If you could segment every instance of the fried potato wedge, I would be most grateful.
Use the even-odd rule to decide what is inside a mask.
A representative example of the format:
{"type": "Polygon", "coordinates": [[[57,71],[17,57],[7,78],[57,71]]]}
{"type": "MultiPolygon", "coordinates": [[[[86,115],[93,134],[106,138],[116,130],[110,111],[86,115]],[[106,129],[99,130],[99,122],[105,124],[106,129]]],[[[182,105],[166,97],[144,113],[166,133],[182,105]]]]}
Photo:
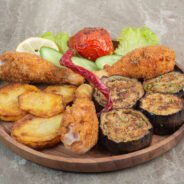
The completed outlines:
{"type": "Polygon", "coordinates": [[[19,108],[18,100],[18,96],[26,92],[31,91],[38,91],[40,90],[36,87],[32,85],[22,84],[16,83],[14,84],[9,84],[0,88],[0,119],[6,121],[15,121],[23,117],[26,113],[25,111],[19,108]]]}
{"type": "Polygon", "coordinates": [[[55,85],[53,86],[49,86],[44,90],[45,92],[58,94],[63,96],[64,105],[65,104],[67,104],[73,101],[74,99],[74,95],[77,88],[76,86],[70,85],[65,85],[59,86],[55,85]]]}
{"type": "Polygon", "coordinates": [[[26,116],[26,112],[22,112],[19,116],[10,116],[4,115],[6,116],[0,116],[0,119],[4,121],[11,122],[15,121],[22,118],[25,114],[26,116]]]}
{"type": "Polygon", "coordinates": [[[36,116],[46,118],[51,117],[60,113],[63,111],[64,111],[63,98],[61,95],[54,94],[42,92],[41,91],[39,92],[28,92],[21,95],[20,95],[18,99],[19,103],[19,107],[23,110],[28,112],[36,116]]]}
{"type": "Polygon", "coordinates": [[[12,128],[11,132],[11,136],[21,143],[35,149],[41,149],[51,147],[56,145],[60,143],[60,135],[59,130],[62,122],[63,116],[62,114],[57,115],[50,118],[40,118],[29,114],[30,115],[27,115],[21,119],[15,122],[12,128]]]}

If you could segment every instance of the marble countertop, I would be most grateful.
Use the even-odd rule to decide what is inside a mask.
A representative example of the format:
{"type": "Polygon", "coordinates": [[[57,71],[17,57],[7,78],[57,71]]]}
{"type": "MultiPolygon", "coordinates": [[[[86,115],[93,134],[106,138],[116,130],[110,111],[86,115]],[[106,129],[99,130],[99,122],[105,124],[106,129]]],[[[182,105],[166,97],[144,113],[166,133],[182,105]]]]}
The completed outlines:
{"type": "MultiPolygon", "coordinates": [[[[184,33],[184,1],[180,0],[129,0],[95,0],[38,0],[0,0],[0,53],[6,50],[13,50],[19,42],[28,37],[40,35],[43,31],[51,31],[56,32],[65,31],[72,34],[86,26],[98,26],[103,27],[109,30],[112,37],[117,38],[122,28],[126,26],[141,26],[146,25],[159,35],[161,42],[173,48],[177,54],[177,62],[184,65],[184,33]]],[[[10,184],[14,183],[25,184],[69,184],[73,183],[78,184],[100,184],[104,183],[109,184],[135,184],[180,184],[184,183],[184,138],[176,147],[164,155],[148,163],[131,168],[116,172],[97,174],[90,174],[70,173],[48,169],[37,165],[21,158],[12,152],[0,143],[0,184],[10,184]]]]}

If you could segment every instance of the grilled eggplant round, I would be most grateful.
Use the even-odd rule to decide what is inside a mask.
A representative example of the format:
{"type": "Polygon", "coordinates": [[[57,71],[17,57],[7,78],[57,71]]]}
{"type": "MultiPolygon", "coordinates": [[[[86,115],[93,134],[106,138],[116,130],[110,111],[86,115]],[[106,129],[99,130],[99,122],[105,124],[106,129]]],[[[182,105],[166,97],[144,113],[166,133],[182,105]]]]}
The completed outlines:
{"type": "Polygon", "coordinates": [[[141,108],[143,113],[148,117],[154,128],[155,135],[156,134],[163,135],[170,134],[174,132],[183,124],[184,120],[184,114],[183,99],[182,99],[175,95],[167,94],[155,93],[152,93],[148,94],[141,100],[140,104],[140,108],[141,108]]]}
{"type": "Polygon", "coordinates": [[[116,109],[118,110],[114,110],[107,112],[102,113],[100,117],[100,143],[104,145],[111,153],[116,154],[123,153],[127,153],[139,150],[146,147],[150,145],[152,138],[152,126],[148,119],[140,112],[132,109],[116,109]]]}
{"type": "MultiPolygon", "coordinates": [[[[109,77],[102,77],[102,81],[108,88],[110,92],[111,98],[112,96],[113,105],[113,109],[126,108],[132,108],[136,103],[144,94],[144,90],[142,85],[137,79],[133,79],[121,76],[113,76],[109,77]]],[[[94,94],[94,98],[96,102],[102,106],[105,106],[107,102],[106,99],[102,93],[95,89],[94,94]]]]}
{"type": "Polygon", "coordinates": [[[149,92],[164,93],[174,94],[177,93],[184,93],[183,89],[184,87],[184,74],[179,72],[174,72],[176,71],[165,74],[153,79],[145,81],[143,84],[145,91],[149,92]]]}

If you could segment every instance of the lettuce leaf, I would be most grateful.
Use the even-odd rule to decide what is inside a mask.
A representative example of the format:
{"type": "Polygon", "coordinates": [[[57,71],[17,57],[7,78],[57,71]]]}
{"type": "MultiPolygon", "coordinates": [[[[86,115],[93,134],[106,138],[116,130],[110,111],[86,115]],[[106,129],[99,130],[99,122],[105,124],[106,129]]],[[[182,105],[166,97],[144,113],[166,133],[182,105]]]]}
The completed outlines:
{"type": "Polygon", "coordinates": [[[44,33],[39,37],[44,38],[55,42],[55,37],[52,32],[46,32],[44,33]]]}
{"type": "Polygon", "coordinates": [[[148,28],[147,27],[137,28],[133,28],[129,27],[124,29],[123,29],[118,40],[119,42],[118,47],[115,51],[115,54],[119,55],[123,55],[122,56],[135,49],[136,48],[142,47],[150,45],[156,45],[159,43],[157,35],[148,28]]]}
{"type": "Polygon", "coordinates": [[[62,53],[66,52],[68,49],[68,41],[70,38],[68,34],[66,33],[59,33],[55,35],[55,42],[57,45],[59,49],[62,53]]]}
{"type": "Polygon", "coordinates": [[[62,32],[55,35],[51,32],[46,32],[44,33],[40,36],[40,37],[54,41],[58,47],[60,52],[63,53],[67,51],[68,49],[68,41],[70,38],[68,34],[69,33],[66,33],[62,32]]]}

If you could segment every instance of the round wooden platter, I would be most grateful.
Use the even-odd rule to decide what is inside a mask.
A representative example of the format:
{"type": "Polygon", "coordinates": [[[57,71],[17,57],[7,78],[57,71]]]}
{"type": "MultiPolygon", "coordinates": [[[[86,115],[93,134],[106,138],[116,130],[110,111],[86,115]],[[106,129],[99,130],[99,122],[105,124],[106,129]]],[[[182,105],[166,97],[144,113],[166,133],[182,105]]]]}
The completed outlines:
{"type": "MultiPolygon", "coordinates": [[[[92,150],[87,153],[83,155],[77,155],[70,152],[61,144],[53,148],[37,151],[30,148],[19,143],[12,138],[10,134],[12,123],[0,122],[0,140],[6,145],[13,151],[24,158],[40,165],[51,168],[59,170],[67,171],[76,172],[92,173],[113,171],[135,166],[151,160],[163,154],[173,148],[179,141],[182,137],[184,133],[184,124],[174,133],[168,136],[163,136],[153,135],[153,139],[151,145],[144,149],[134,152],[126,154],[116,155],[112,155],[102,147],[100,145],[96,145],[92,150]]],[[[183,67],[177,65],[176,70],[184,71],[183,67]]]]}
{"type": "Polygon", "coordinates": [[[65,149],[63,145],[61,144],[56,147],[39,151],[34,150],[15,141],[10,135],[11,123],[1,122],[0,125],[0,140],[12,150],[19,155],[26,159],[43,166],[51,168],[65,171],[80,172],[102,172],[113,171],[122,169],[130,167],[146,162],[155,158],[163,154],[175,146],[179,141],[184,133],[184,125],[173,134],[169,136],[161,136],[153,135],[152,144],[148,147],[139,151],[134,152],[127,154],[116,155],[112,155],[101,147],[97,145],[94,149],[83,155],[76,155],[72,153],[65,149]]]}

